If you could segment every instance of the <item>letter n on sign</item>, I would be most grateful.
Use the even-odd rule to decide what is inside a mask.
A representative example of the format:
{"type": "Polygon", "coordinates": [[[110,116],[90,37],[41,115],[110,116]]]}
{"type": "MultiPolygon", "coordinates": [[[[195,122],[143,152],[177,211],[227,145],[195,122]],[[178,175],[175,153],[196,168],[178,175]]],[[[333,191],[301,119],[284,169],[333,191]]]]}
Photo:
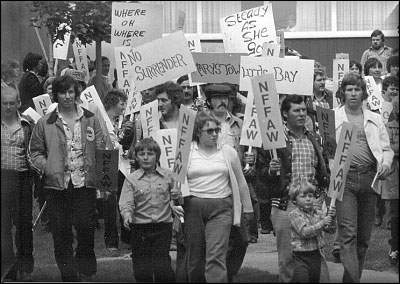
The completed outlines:
{"type": "Polygon", "coordinates": [[[118,166],[119,152],[117,148],[112,150],[96,150],[96,168],[97,188],[101,191],[117,192],[118,185],[117,187],[118,180],[118,166]]]}

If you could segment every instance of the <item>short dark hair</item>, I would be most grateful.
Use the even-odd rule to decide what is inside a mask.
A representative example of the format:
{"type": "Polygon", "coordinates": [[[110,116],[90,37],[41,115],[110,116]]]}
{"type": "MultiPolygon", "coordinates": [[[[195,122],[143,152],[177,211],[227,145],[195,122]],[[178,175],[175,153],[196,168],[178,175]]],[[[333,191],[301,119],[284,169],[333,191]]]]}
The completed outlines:
{"type": "Polygon", "coordinates": [[[345,94],[346,86],[348,85],[352,85],[359,86],[362,90],[362,95],[363,93],[362,99],[365,100],[368,96],[368,94],[366,88],[366,84],[362,77],[356,74],[352,73],[346,73],[344,76],[342,81],[340,87],[343,97],[343,102],[345,102],[345,94]]]}
{"type": "Polygon", "coordinates": [[[389,57],[386,64],[388,65],[386,65],[387,69],[387,72],[390,73],[390,69],[392,66],[397,67],[399,67],[399,56],[392,56],[390,57],[389,57]]]}
{"type": "Polygon", "coordinates": [[[165,83],[157,86],[155,90],[155,94],[156,96],[164,92],[166,93],[171,102],[179,108],[183,100],[183,91],[182,87],[175,83],[171,81],[169,81],[165,83]]]}
{"type": "Polygon", "coordinates": [[[64,76],[56,77],[53,82],[52,87],[53,102],[58,102],[58,98],[57,95],[58,93],[62,93],[66,92],[72,85],[74,87],[75,95],[75,100],[79,99],[80,94],[79,89],[79,83],[72,77],[68,75],[62,75],[64,76]]]}
{"type": "Polygon", "coordinates": [[[120,101],[125,102],[129,99],[128,98],[127,96],[122,90],[113,88],[109,91],[104,98],[104,107],[106,111],[110,109],[112,107],[118,104],[120,101]]]}
{"type": "Polygon", "coordinates": [[[282,102],[281,107],[281,114],[283,114],[285,112],[289,112],[290,108],[291,108],[291,104],[300,104],[305,101],[303,97],[304,96],[296,95],[287,95],[282,102]]]}
{"type": "Polygon", "coordinates": [[[349,68],[350,68],[354,65],[356,65],[360,72],[359,74],[361,75],[362,73],[362,67],[361,63],[358,63],[360,62],[354,60],[350,60],[349,64],[349,68]]]}
{"type": "Polygon", "coordinates": [[[35,53],[29,52],[25,57],[23,61],[23,71],[30,71],[34,69],[39,63],[39,62],[43,57],[40,55],[35,53]]]}
{"type": "Polygon", "coordinates": [[[158,144],[152,137],[148,137],[142,139],[135,144],[135,153],[137,153],[146,149],[150,151],[154,151],[156,154],[156,163],[158,163],[160,158],[161,152],[160,146],[158,144]]]}
{"type": "Polygon", "coordinates": [[[389,76],[385,78],[382,83],[382,90],[384,91],[388,90],[387,89],[390,85],[394,85],[395,87],[399,87],[399,78],[395,76],[389,76]]]}
{"type": "Polygon", "coordinates": [[[217,124],[217,126],[220,126],[221,123],[220,122],[215,116],[213,113],[206,111],[202,110],[204,111],[199,111],[196,116],[194,124],[193,137],[192,141],[200,142],[199,141],[199,134],[201,133],[202,129],[207,122],[213,122],[217,124]]]}
{"type": "Polygon", "coordinates": [[[378,65],[378,67],[382,68],[383,66],[380,60],[374,57],[368,59],[367,60],[364,64],[364,75],[366,76],[370,75],[369,74],[370,67],[371,68],[375,66],[378,65]]]}
{"type": "Polygon", "coordinates": [[[326,75],[325,71],[322,69],[316,68],[318,69],[314,69],[313,81],[315,81],[317,75],[322,76],[320,77],[325,77],[326,75]]]}
{"type": "Polygon", "coordinates": [[[381,35],[382,42],[384,42],[384,35],[382,31],[377,29],[375,30],[371,33],[371,38],[374,37],[381,35]]]}
{"type": "Polygon", "coordinates": [[[181,76],[179,79],[178,77],[177,84],[181,85],[182,82],[187,81],[189,80],[188,75],[183,75],[185,76],[181,76]]]}

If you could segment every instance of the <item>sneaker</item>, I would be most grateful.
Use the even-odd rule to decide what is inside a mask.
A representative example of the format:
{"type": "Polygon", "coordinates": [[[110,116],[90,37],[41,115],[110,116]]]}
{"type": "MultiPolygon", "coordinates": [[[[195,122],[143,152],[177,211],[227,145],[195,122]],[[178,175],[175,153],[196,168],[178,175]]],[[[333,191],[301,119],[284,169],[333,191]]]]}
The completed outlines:
{"type": "Polygon", "coordinates": [[[392,265],[396,265],[398,261],[399,255],[399,251],[397,250],[394,251],[390,250],[389,254],[389,258],[392,265]]]}
{"type": "Polygon", "coordinates": [[[170,247],[170,251],[176,251],[177,250],[177,246],[176,243],[171,243],[170,247]]]}
{"type": "Polygon", "coordinates": [[[336,249],[335,248],[332,252],[333,258],[334,256],[334,261],[332,262],[337,263],[341,263],[340,256],[340,250],[336,249]]]}

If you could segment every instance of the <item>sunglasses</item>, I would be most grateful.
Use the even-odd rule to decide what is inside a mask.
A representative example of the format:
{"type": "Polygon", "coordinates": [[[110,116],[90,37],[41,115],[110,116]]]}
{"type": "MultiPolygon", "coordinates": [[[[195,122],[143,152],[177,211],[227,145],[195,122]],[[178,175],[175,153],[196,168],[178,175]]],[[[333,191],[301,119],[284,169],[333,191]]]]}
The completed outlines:
{"type": "Polygon", "coordinates": [[[212,128],[204,130],[200,130],[203,132],[207,132],[208,135],[212,135],[215,131],[216,134],[219,134],[221,132],[221,128],[217,127],[218,128],[212,128]]]}

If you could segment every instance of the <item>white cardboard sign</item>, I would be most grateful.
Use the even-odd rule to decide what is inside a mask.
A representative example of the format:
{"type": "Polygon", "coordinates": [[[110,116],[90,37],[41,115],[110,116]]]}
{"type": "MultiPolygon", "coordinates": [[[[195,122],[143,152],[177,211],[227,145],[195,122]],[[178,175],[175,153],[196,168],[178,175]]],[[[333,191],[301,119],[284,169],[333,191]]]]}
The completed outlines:
{"type": "Polygon", "coordinates": [[[377,86],[373,76],[365,76],[364,79],[366,83],[366,86],[368,95],[368,99],[367,99],[370,109],[373,110],[381,109],[382,107],[382,103],[383,99],[380,91],[378,86],[377,86]]]}
{"type": "Polygon", "coordinates": [[[44,95],[37,96],[33,98],[32,99],[34,103],[37,113],[43,116],[47,114],[49,106],[53,103],[52,102],[50,96],[47,94],[42,94],[44,95]]]}
{"type": "Polygon", "coordinates": [[[76,64],[77,70],[82,71],[85,75],[85,82],[88,83],[89,79],[88,59],[87,58],[87,51],[85,46],[81,44],[80,40],[76,37],[72,45],[76,64]]]}
{"type": "Polygon", "coordinates": [[[245,145],[255,147],[262,147],[262,142],[258,118],[256,108],[254,104],[254,96],[252,91],[248,91],[243,123],[240,140],[240,145],[245,145]]]}
{"type": "Polygon", "coordinates": [[[70,40],[70,36],[71,34],[70,32],[66,32],[64,35],[64,41],[57,39],[53,44],[53,58],[58,59],[66,60],[67,58],[69,44],[70,40]]]}
{"type": "Polygon", "coordinates": [[[262,46],[264,42],[275,43],[276,41],[276,34],[271,1],[269,3],[263,6],[253,8],[221,18],[220,21],[221,30],[223,34],[223,40],[225,52],[230,53],[245,53],[252,56],[257,56],[262,54],[262,46]]]}
{"type": "Polygon", "coordinates": [[[140,115],[143,132],[143,138],[152,137],[154,137],[155,133],[160,129],[160,126],[158,110],[158,102],[159,101],[156,100],[144,105],[140,108],[140,115]]]}
{"type": "Polygon", "coordinates": [[[270,43],[266,42],[263,44],[262,55],[262,56],[279,57],[280,53],[280,44],[274,43],[270,43]]]}
{"type": "Polygon", "coordinates": [[[170,129],[163,129],[159,130],[156,132],[154,137],[156,141],[159,145],[161,150],[160,161],[160,163],[161,167],[166,168],[172,171],[173,171],[174,167],[176,150],[177,132],[177,128],[172,128],[170,129]]]}
{"type": "Polygon", "coordinates": [[[281,58],[277,57],[256,57],[242,56],[241,59],[240,82],[240,91],[248,91],[251,87],[251,83],[250,78],[263,75],[267,73],[272,73],[274,76],[277,92],[284,94],[293,94],[311,96],[313,95],[313,84],[314,60],[281,58]]]}

